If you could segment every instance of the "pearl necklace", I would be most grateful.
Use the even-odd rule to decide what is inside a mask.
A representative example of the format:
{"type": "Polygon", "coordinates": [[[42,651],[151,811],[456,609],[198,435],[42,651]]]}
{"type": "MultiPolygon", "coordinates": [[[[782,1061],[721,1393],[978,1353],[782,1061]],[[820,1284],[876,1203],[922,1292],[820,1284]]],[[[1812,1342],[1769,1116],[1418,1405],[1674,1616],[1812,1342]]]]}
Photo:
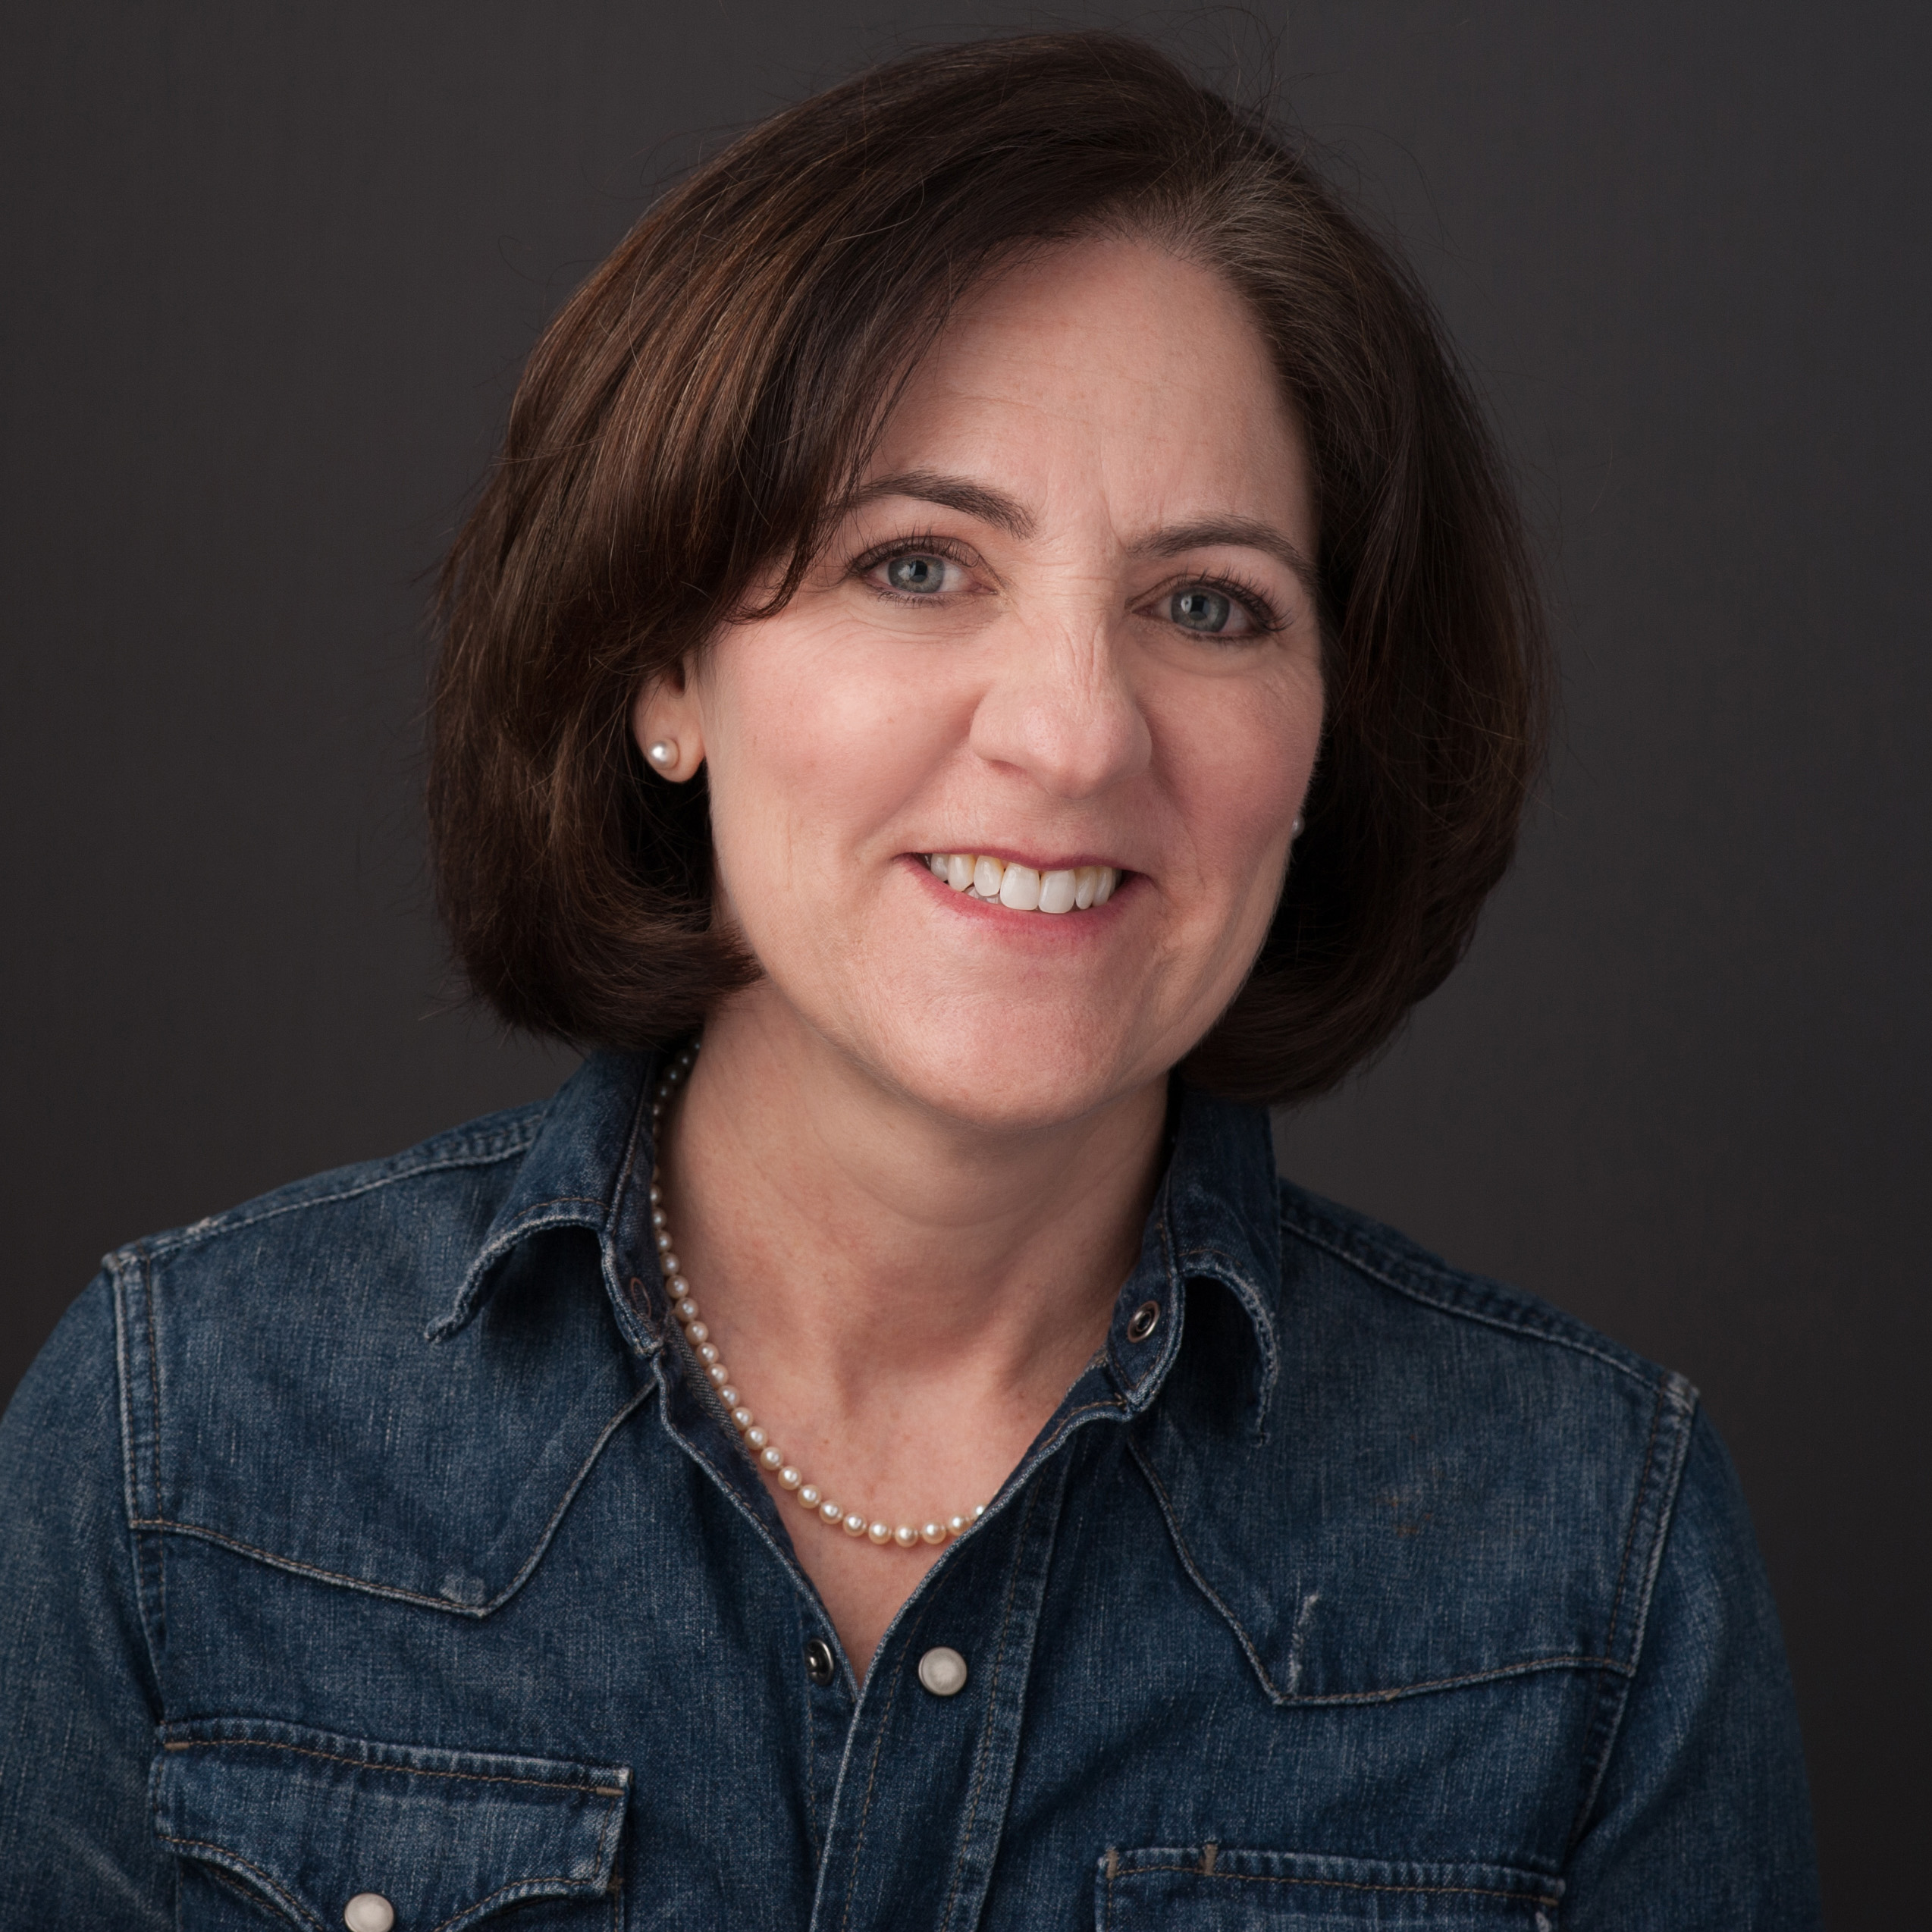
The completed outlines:
{"type": "MultiPolygon", "coordinates": [[[[742,1399],[695,1300],[676,1253],[660,1187],[654,1178],[649,1191],[652,1224],[661,1272],[672,1298],[672,1307],[685,1342],[761,1470],[774,1475],[780,1486],[826,1526],[842,1528],[848,1536],[903,1549],[939,1545],[960,1535],[985,1513],[982,1504],[969,1512],[914,1526],[870,1520],[858,1511],[848,1512],[786,1459],[742,1399]]],[[[656,1091],[651,1112],[654,1140],[661,1149],[664,1114],[676,1089],[694,1063],[698,1043],[695,1041],[670,1064],[656,1091]]]]}

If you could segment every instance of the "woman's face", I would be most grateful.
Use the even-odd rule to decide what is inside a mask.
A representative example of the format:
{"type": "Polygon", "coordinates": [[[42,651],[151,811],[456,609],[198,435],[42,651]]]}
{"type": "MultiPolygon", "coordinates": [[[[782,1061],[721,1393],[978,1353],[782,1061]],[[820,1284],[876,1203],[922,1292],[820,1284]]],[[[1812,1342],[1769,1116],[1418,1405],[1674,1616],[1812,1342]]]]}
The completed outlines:
{"type": "Polygon", "coordinates": [[[1316,540],[1303,443],[1248,310],[1217,274],[1135,240],[1062,246],[980,287],[921,362],[888,423],[863,485],[798,594],[776,616],[725,628],[679,692],[646,692],[634,720],[641,742],[677,737],[686,773],[707,760],[720,902],[767,975],[745,995],[761,1019],[850,1059],[888,1088],[962,1121],[1008,1129],[1068,1122],[1160,1077],[1197,1043],[1238,990],[1271,922],[1320,733],[1323,698],[1311,569],[1316,540]]]}

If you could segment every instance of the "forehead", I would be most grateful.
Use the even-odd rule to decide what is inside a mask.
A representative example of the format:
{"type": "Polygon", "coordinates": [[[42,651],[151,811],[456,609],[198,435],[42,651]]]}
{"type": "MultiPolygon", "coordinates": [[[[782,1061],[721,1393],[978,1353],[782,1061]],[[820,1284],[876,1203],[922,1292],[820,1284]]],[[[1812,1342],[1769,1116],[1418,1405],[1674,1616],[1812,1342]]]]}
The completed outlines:
{"type": "Polygon", "coordinates": [[[1096,488],[1131,519],[1221,510],[1290,522],[1306,534],[1308,492],[1302,437],[1260,331],[1247,305],[1220,272],[1140,239],[1106,238],[1053,245],[987,278],[963,300],[911,373],[868,466],[873,476],[926,468],[981,475],[1034,497],[1096,488]]]}

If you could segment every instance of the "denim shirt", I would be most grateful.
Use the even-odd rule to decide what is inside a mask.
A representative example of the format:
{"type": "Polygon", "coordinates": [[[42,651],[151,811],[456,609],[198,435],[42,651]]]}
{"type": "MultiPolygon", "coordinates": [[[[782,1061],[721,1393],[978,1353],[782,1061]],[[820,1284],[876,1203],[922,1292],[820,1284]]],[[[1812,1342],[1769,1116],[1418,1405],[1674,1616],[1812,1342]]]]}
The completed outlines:
{"type": "Polygon", "coordinates": [[[820,1928],[826,1932],[1341,1927],[1495,1932],[1812,1925],[1817,1912],[1802,1762],[1777,1623],[1734,1476],[1690,1387],[1531,1297],[1453,1270],[1391,1232],[1277,1181],[1265,1114],[1179,1091],[1169,1162],[1106,1342],[982,1518],[941,1553],[858,1681],[794,1550],[804,1513],[774,1504],[667,1319],[648,1223],[648,1063],[595,1058],[547,1105],[488,1118],[393,1159],[328,1175],[116,1254],[64,1320],[0,1424],[0,1926],[87,1928],[394,1926],[401,1932],[820,1928]],[[939,1646],[965,1660],[964,1689],[936,1695],[917,1667],[939,1646]]]}

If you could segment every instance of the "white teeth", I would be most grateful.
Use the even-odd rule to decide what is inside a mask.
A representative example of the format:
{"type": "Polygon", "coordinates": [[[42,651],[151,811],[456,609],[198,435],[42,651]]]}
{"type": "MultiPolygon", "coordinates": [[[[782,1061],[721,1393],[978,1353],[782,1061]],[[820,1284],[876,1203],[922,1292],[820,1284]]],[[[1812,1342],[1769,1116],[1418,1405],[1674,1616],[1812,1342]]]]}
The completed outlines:
{"type": "Polygon", "coordinates": [[[1040,875],[1037,870],[1011,862],[1005,866],[999,889],[1000,902],[1012,909],[1030,911],[1038,909],[1040,899],[1040,875]]]}
{"type": "Polygon", "coordinates": [[[988,855],[968,853],[932,853],[924,857],[930,870],[955,892],[971,892],[983,901],[998,901],[1011,909],[1059,914],[1105,903],[1116,889],[1121,874],[1115,867],[1093,865],[1042,871],[1022,864],[1005,863],[988,855]]]}

